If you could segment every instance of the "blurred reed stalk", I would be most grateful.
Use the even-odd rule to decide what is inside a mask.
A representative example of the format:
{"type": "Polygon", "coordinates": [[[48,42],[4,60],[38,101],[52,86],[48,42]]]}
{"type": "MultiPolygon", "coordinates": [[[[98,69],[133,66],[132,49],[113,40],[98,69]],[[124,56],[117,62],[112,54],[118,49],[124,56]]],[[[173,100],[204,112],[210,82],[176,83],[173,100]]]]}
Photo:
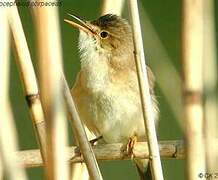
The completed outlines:
{"type": "Polygon", "coordinates": [[[216,141],[218,137],[217,129],[218,125],[217,120],[218,116],[218,112],[217,91],[216,92],[217,84],[217,66],[216,59],[217,61],[216,51],[216,47],[215,24],[215,9],[214,0],[208,0],[203,2],[204,4],[204,50],[203,55],[204,59],[203,66],[203,74],[205,97],[205,101],[204,105],[205,109],[205,128],[206,144],[205,148],[206,152],[206,157],[207,173],[213,173],[218,171],[218,156],[217,151],[218,153],[218,147],[216,141]]]}
{"type": "Polygon", "coordinates": [[[1,153],[0,155],[0,179],[3,179],[3,166],[2,162],[1,153]]]}
{"type": "Polygon", "coordinates": [[[84,180],[88,180],[89,178],[89,176],[87,168],[85,163],[83,162],[84,163],[80,162],[82,163],[72,163],[71,168],[71,179],[73,180],[77,180],[79,179],[84,180]]]}
{"type": "Polygon", "coordinates": [[[119,16],[121,16],[122,10],[124,6],[125,0],[103,0],[101,8],[101,10],[100,14],[103,15],[110,13],[111,14],[115,14],[119,16]]]}
{"type": "MultiPolygon", "coordinates": [[[[0,29],[0,81],[0,112],[1,116],[0,135],[0,152],[1,166],[1,171],[3,170],[6,174],[4,175],[10,179],[17,179],[26,180],[26,175],[24,169],[21,167],[16,158],[15,153],[18,149],[17,137],[15,124],[13,118],[9,97],[9,60],[9,33],[8,18],[10,12],[8,8],[2,7],[0,13],[0,20],[1,24],[0,29]]],[[[3,177],[2,171],[1,174],[3,177]]]]}
{"type": "MultiPolygon", "coordinates": [[[[124,147],[122,143],[114,143],[112,144],[99,144],[94,146],[93,149],[96,155],[97,159],[102,161],[109,160],[130,160],[131,158],[132,157],[126,155],[126,152],[120,150],[124,147]]],[[[177,141],[159,141],[159,145],[161,157],[167,159],[178,159],[176,160],[184,159],[185,155],[184,143],[180,140],[175,140],[177,141]]],[[[16,156],[18,157],[18,161],[24,166],[28,168],[42,166],[42,159],[40,153],[38,149],[33,149],[35,150],[27,150],[16,152],[16,156]]],[[[138,159],[147,159],[150,157],[149,154],[148,143],[146,142],[137,142],[134,147],[134,157],[138,159]]],[[[84,161],[83,156],[82,158],[80,154],[77,150],[77,146],[71,146],[73,147],[68,147],[66,152],[67,158],[70,162],[77,164],[79,164],[84,161]]]]}
{"type": "MultiPolygon", "coordinates": [[[[63,71],[61,67],[59,67],[59,71],[61,75],[60,79],[64,90],[64,94],[68,111],[70,116],[71,122],[73,128],[73,132],[74,132],[79,143],[80,147],[81,154],[82,154],[85,160],[86,165],[88,166],[89,174],[92,179],[102,179],[102,177],[96,161],[95,156],[92,150],[87,137],[83,126],[76,110],[70,91],[64,76],[63,71]]],[[[38,17],[38,13],[36,8],[35,7],[32,11],[37,23],[38,17]]],[[[41,30],[43,33],[43,26],[41,27],[42,29],[41,30]]]]}
{"type": "Polygon", "coordinates": [[[60,179],[69,180],[69,170],[68,163],[66,157],[67,135],[67,125],[65,109],[62,88],[61,76],[62,64],[61,44],[60,37],[60,30],[58,18],[58,11],[57,7],[48,6],[46,7],[39,7],[35,8],[34,20],[35,20],[37,32],[38,57],[39,69],[39,81],[41,96],[43,110],[45,115],[46,125],[46,159],[45,163],[46,177],[48,179],[60,179]]]}
{"type": "Polygon", "coordinates": [[[185,179],[192,180],[197,179],[199,173],[205,173],[205,144],[203,132],[203,106],[202,102],[203,84],[203,0],[183,0],[183,10],[182,49],[183,81],[184,114],[185,124],[186,146],[187,158],[186,164],[187,178],[185,179]]]}
{"type": "Polygon", "coordinates": [[[39,92],[36,77],[31,58],[26,39],[19,14],[17,8],[18,7],[12,6],[14,7],[10,7],[10,14],[11,12],[10,21],[10,27],[12,32],[14,44],[16,55],[16,61],[21,80],[23,85],[24,91],[32,120],[33,125],[38,143],[40,146],[41,153],[43,158],[46,151],[46,140],[44,116],[39,96],[39,92]]]}
{"type": "Polygon", "coordinates": [[[146,135],[148,143],[149,150],[151,163],[152,177],[156,180],[162,180],[163,178],[162,166],[161,165],[159,150],[156,132],[155,126],[155,122],[153,109],[150,92],[149,91],[148,77],[147,75],[146,62],[145,60],[143,44],[141,31],[139,14],[137,1],[135,1],[129,0],[128,3],[130,11],[130,15],[132,22],[133,33],[133,37],[135,53],[135,58],[138,76],[140,92],[142,104],[142,108],[144,120],[145,127],[146,131],[146,135]]]}

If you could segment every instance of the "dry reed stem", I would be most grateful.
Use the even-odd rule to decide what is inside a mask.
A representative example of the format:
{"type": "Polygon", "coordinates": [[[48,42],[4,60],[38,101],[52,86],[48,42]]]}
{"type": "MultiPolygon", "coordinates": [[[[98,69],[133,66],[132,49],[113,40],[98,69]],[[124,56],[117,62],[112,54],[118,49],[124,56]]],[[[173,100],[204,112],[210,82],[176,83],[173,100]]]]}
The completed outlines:
{"type": "Polygon", "coordinates": [[[99,14],[104,15],[109,13],[111,14],[115,14],[120,16],[122,12],[122,10],[124,6],[125,0],[103,0],[101,9],[101,13],[99,14]]]}
{"type": "Polygon", "coordinates": [[[70,114],[71,122],[75,135],[78,141],[79,146],[81,150],[81,152],[85,160],[88,171],[91,179],[99,180],[102,179],[102,178],[96,159],[90,144],[86,135],[86,133],[78,114],[76,110],[76,107],[74,103],[73,99],[71,95],[70,90],[64,77],[63,75],[63,79],[64,93],[66,102],[69,114],[70,114]]]}
{"type": "MultiPolygon", "coordinates": [[[[131,159],[131,157],[127,156],[126,152],[124,150],[124,145],[121,143],[116,143],[112,144],[106,144],[96,145],[92,148],[98,160],[124,160],[131,159]]],[[[160,153],[162,158],[171,159],[184,159],[185,155],[185,153],[184,155],[185,149],[183,143],[183,141],[177,140],[173,141],[160,141],[159,143],[160,153]]],[[[24,150],[26,151],[22,151],[16,152],[16,157],[17,155],[19,162],[24,165],[22,166],[29,167],[34,167],[43,166],[43,164],[41,156],[39,150],[24,150]]],[[[133,151],[134,153],[134,158],[144,159],[145,158],[149,158],[149,153],[148,146],[147,142],[137,142],[135,146],[133,151]]],[[[66,148],[66,152],[67,158],[69,162],[75,163],[84,162],[84,160],[80,155],[78,147],[74,146],[66,148]]]]}
{"type": "Polygon", "coordinates": [[[202,105],[203,73],[202,71],[203,67],[203,0],[184,0],[183,9],[183,30],[182,39],[183,71],[184,85],[183,83],[184,99],[184,106],[185,124],[187,152],[187,159],[186,163],[187,177],[188,180],[194,180],[199,178],[198,175],[201,172],[205,172],[205,144],[203,134],[203,109],[202,105]]]}
{"type": "Polygon", "coordinates": [[[3,179],[3,165],[1,155],[0,153],[0,179],[3,179]]]}
{"type": "Polygon", "coordinates": [[[151,97],[149,90],[149,88],[147,72],[145,61],[144,51],[142,38],[141,31],[139,14],[137,1],[128,0],[128,4],[129,2],[130,16],[132,21],[133,35],[134,44],[135,52],[135,57],[138,75],[140,91],[144,121],[146,131],[146,135],[148,142],[150,157],[151,163],[152,177],[156,180],[162,180],[163,178],[163,174],[161,164],[159,151],[156,132],[155,127],[155,123],[154,114],[151,97]]]}
{"type": "Polygon", "coordinates": [[[6,172],[6,176],[10,179],[19,179],[24,180],[26,179],[26,175],[24,170],[21,166],[17,161],[16,156],[14,153],[18,150],[18,146],[16,130],[15,124],[13,120],[13,117],[10,105],[9,94],[9,41],[9,35],[8,18],[10,11],[7,7],[2,7],[0,13],[0,20],[1,24],[0,31],[0,83],[0,112],[1,116],[0,135],[0,145],[1,167],[1,171],[2,169],[6,172]]]}
{"type": "Polygon", "coordinates": [[[35,12],[34,16],[36,24],[37,32],[38,55],[40,82],[39,81],[40,86],[41,98],[46,121],[46,159],[45,163],[46,167],[46,178],[50,180],[51,179],[69,179],[68,162],[67,164],[65,150],[67,143],[67,128],[64,105],[63,95],[62,90],[61,73],[60,69],[62,69],[62,57],[61,50],[60,31],[58,17],[59,19],[57,7],[48,6],[46,7],[39,7],[35,8],[35,12]]]}
{"type": "Polygon", "coordinates": [[[87,168],[85,163],[84,162],[82,163],[71,163],[71,172],[72,170],[71,174],[72,172],[71,179],[73,180],[77,180],[79,179],[84,180],[88,180],[90,178],[88,172],[87,168]]]}
{"type": "MultiPolygon", "coordinates": [[[[72,163],[71,166],[71,179],[74,180],[81,179],[85,180],[90,178],[89,175],[87,168],[85,163],[84,162],[82,163],[72,163]]],[[[88,129],[85,125],[85,129],[86,135],[89,141],[96,138],[96,136],[88,130],[88,129]]],[[[76,145],[78,144],[78,140],[76,140],[76,145]]],[[[74,130],[73,126],[72,127],[74,130]]],[[[71,124],[72,126],[72,123],[71,124]]],[[[75,137],[76,139],[76,136],[75,137]]]]}
{"type": "Polygon", "coordinates": [[[39,95],[37,81],[32,62],[26,39],[25,36],[20,18],[18,12],[17,8],[14,6],[10,8],[11,15],[10,18],[10,26],[12,33],[15,47],[16,55],[16,60],[21,79],[26,97],[27,102],[32,119],[32,121],[37,137],[38,143],[39,143],[42,155],[45,154],[45,144],[46,146],[45,139],[45,127],[44,116],[39,95]]]}
{"type": "Polygon", "coordinates": [[[216,143],[216,139],[218,136],[217,129],[218,125],[217,121],[218,115],[218,110],[217,93],[216,89],[217,81],[217,65],[216,58],[217,60],[216,53],[216,44],[215,27],[215,23],[214,0],[204,1],[204,53],[203,72],[204,84],[205,96],[206,94],[205,103],[205,128],[206,144],[205,148],[206,152],[206,156],[207,172],[209,173],[213,173],[218,171],[218,156],[217,151],[218,153],[218,147],[216,143]]]}
{"type": "MultiPolygon", "coordinates": [[[[98,166],[97,166],[95,158],[91,148],[87,139],[85,134],[83,134],[84,130],[82,125],[75,108],[71,95],[69,97],[70,91],[64,77],[64,74],[62,74],[63,78],[65,82],[64,86],[65,90],[64,92],[67,93],[64,95],[68,97],[65,98],[68,98],[67,107],[70,114],[72,124],[81,124],[79,127],[75,126],[73,128],[74,131],[78,131],[80,133],[77,133],[77,140],[81,142],[79,143],[82,144],[81,151],[85,158],[86,156],[87,162],[85,159],[86,164],[90,167],[87,169],[91,170],[89,172],[90,177],[94,178],[95,179],[102,179],[98,166]],[[70,109],[73,108],[75,109],[70,109]],[[80,136],[82,135],[83,137],[80,136]],[[69,95],[66,95],[67,94],[69,95]],[[88,147],[90,148],[87,148],[88,147]]],[[[33,13],[34,15],[37,13],[35,9],[33,9],[33,13]]],[[[62,71],[63,70],[59,71],[62,72],[62,71]]]]}

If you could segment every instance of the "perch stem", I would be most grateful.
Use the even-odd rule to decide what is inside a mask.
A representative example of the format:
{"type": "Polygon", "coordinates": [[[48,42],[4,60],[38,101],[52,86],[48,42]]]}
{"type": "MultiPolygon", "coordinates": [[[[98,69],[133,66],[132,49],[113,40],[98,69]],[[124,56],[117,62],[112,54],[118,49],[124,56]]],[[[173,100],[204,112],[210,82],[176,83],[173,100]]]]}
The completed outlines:
{"type": "MultiPolygon", "coordinates": [[[[127,160],[131,158],[130,156],[127,156],[125,151],[123,151],[123,144],[121,143],[117,143],[113,144],[108,144],[96,145],[92,148],[98,160],[110,160],[108,161],[115,160],[127,160]]],[[[171,159],[184,159],[185,155],[184,143],[180,140],[175,140],[177,141],[160,141],[159,143],[160,153],[162,158],[171,159]]],[[[33,167],[43,166],[43,164],[41,156],[39,150],[35,149],[36,150],[28,150],[16,152],[19,162],[24,165],[23,166],[28,168],[33,167]]],[[[133,150],[134,154],[134,158],[141,159],[148,159],[149,157],[149,153],[148,146],[147,142],[137,142],[135,145],[133,150]]],[[[79,151],[78,153],[78,147],[74,146],[70,147],[69,146],[66,150],[67,160],[75,164],[76,163],[77,164],[81,162],[84,162],[84,160],[81,156],[79,151]]]]}

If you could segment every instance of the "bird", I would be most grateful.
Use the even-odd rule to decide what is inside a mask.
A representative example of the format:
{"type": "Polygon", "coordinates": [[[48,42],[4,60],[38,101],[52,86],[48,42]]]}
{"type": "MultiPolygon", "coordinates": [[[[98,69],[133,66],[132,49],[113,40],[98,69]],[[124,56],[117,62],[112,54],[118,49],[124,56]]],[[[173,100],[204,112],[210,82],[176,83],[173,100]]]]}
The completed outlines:
{"type": "MultiPolygon", "coordinates": [[[[127,152],[131,152],[136,141],[146,141],[145,129],[142,111],[142,107],[136,67],[134,57],[134,52],[133,37],[130,25],[127,20],[114,14],[107,14],[100,17],[95,20],[87,21],[76,15],[70,14],[70,16],[74,18],[74,21],[66,19],[64,21],[79,29],[79,36],[78,45],[80,56],[80,62],[81,66],[76,78],[76,80],[71,90],[71,93],[81,120],[88,129],[97,137],[102,137],[105,143],[122,143],[126,146],[127,152]],[[75,22],[76,19],[78,23],[75,22]]],[[[150,68],[147,66],[148,79],[149,83],[149,88],[152,99],[152,106],[156,124],[157,124],[159,111],[156,98],[154,92],[155,78],[150,68]]],[[[151,176],[149,166],[149,160],[140,160],[134,159],[141,179],[151,179],[151,176]]]]}

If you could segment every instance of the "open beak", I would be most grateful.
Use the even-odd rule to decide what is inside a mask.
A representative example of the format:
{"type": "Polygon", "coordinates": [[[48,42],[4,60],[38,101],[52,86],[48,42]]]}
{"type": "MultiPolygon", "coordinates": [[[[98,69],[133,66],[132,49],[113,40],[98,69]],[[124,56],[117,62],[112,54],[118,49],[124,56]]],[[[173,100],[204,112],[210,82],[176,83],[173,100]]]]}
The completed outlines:
{"type": "Polygon", "coordinates": [[[81,24],[81,25],[75,22],[65,19],[63,20],[68,23],[74,27],[93,36],[95,34],[91,27],[88,25],[87,21],[86,21],[81,18],[77,16],[72,14],[67,14],[69,15],[75,19],[76,20],[80,22],[81,24]]]}

